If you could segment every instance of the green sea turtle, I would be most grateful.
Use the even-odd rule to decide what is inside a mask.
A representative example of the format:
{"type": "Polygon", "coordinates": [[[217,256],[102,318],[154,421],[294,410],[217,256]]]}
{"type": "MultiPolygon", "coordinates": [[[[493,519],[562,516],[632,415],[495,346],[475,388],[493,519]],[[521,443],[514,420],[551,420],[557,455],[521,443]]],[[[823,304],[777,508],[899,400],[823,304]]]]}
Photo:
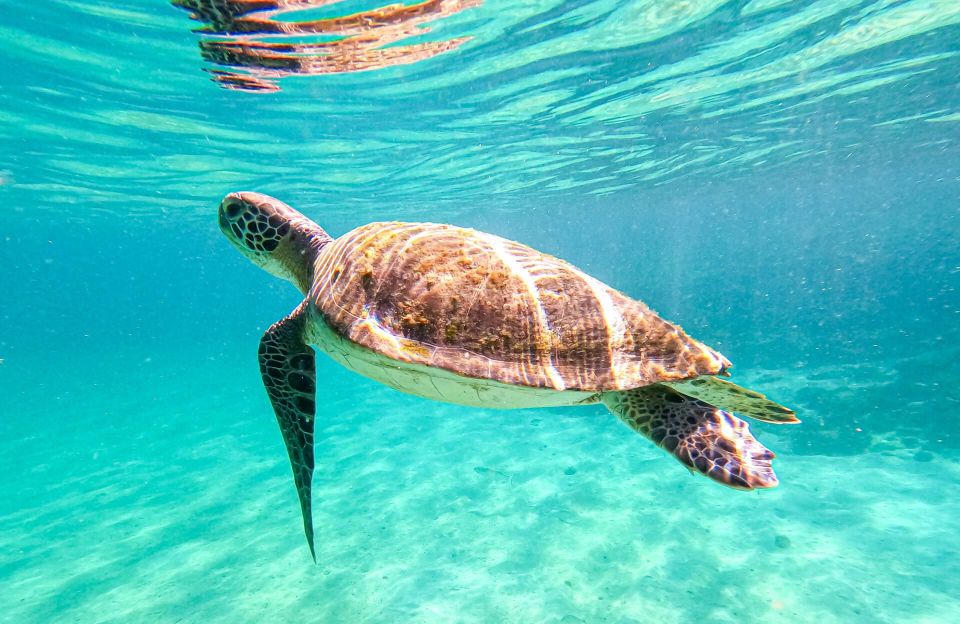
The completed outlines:
{"type": "Polygon", "coordinates": [[[723,379],[730,362],[716,351],[695,340],[641,303],[611,288],[568,263],[509,240],[474,230],[434,223],[377,222],[363,225],[334,240],[319,226],[279,200],[258,193],[229,193],[219,206],[219,225],[229,240],[256,265],[293,283],[306,297],[291,314],[266,330],[259,345],[259,365],[291,462],[307,539],[315,559],[311,509],[311,481],[314,464],[315,348],[351,370],[402,391],[440,401],[491,408],[550,407],[602,403],[629,426],[697,472],[737,489],[769,488],[778,484],[770,462],[775,455],[753,437],[746,422],[729,413],[734,411],[772,423],[799,423],[792,411],[723,379]]]}

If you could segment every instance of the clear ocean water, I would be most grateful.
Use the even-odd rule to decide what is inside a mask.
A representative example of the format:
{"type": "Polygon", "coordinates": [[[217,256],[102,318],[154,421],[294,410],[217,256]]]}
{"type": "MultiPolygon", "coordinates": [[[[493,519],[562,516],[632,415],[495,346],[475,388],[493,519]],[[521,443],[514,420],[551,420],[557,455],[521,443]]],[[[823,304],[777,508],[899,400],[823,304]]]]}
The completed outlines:
{"type": "Polygon", "coordinates": [[[960,611],[960,55],[960,3],[955,0],[654,0],[427,2],[406,12],[364,1],[282,3],[288,11],[220,19],[207,27],[164,0],[0,2],[0,320],[0,620],[7,622],[637,623],[702,622],[957,622],[960,611]],[[320,357],[315,489],[316,566],[305,545],[287,457],[258,372],[256,353],[260,333],[299,304],[298,292],[240,257],[217,230],[216,206],[226,192],[252,189],[280,197],[336,235],[372,220],[429,220],[479,228],[560,256],[649,305],[734,361],[734,379],[798,410],[802,426],[751,425],[776,453],[780,487],[748,494],[696,477],[598,406],[498,412],[429,402],[379,386],[320,357]],[[224,26],[253,20],[268,31],[241,35],[224,26]]]}

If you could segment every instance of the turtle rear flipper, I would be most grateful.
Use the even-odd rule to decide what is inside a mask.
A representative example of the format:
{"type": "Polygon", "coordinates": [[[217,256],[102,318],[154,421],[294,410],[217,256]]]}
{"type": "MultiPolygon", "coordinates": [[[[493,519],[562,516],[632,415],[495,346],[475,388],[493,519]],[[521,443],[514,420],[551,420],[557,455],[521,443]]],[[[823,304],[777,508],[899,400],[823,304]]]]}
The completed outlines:
{"type": "Polygon", "coordinates": [[[763,421],[778,424],[795,424],[800,423],[793,410],[780,405],[768,399],[762,394],[712,375],[704,375],[697,378],[665,383],[675,390],[685,395],[726,410],[736,412],[763,421]]]}
{"type": "Polygon", "coordinates": [[[635,431],[647,437],[691,469],[725,485],[739,489],[771,488],[779,483],[770,463],[776,456],[753,437],[746,422],[721,409],[681,394],[660,384],[630,390],[605,393],[601,399],[609,409],[635,431]]]}
{"type": "Polygon", "coordinates": [[[314,434],[316,376],[315,371],[315,351],[302,340],[306,318],[305,306],[301,306],[287,317],[270,327],[262,337],[259,348],[259,361],[262,379],[274,409],[288,453],[299,498],[305,533],[312,557],[316,561],[314,545],[311,504],[311,485],[314,462],[313,438],[314,434]]]}

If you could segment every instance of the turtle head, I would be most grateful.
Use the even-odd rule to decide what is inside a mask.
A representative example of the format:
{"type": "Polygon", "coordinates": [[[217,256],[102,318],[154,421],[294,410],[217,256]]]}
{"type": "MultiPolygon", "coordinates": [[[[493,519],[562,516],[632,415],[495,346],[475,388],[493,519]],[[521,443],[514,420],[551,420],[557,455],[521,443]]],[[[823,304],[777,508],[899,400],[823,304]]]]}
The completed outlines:
{"type": "Polygon", "coordinates": [[[313,276],[315,259],[320,249],[332,239],[322,228],[300,213],[284,203],[267,195],[251,192],[229,193],[222,201],[219,208],[219,226],[229,241],[255,264],[274,275],[290,281],[305,293],[309,291],[313,276]]]}

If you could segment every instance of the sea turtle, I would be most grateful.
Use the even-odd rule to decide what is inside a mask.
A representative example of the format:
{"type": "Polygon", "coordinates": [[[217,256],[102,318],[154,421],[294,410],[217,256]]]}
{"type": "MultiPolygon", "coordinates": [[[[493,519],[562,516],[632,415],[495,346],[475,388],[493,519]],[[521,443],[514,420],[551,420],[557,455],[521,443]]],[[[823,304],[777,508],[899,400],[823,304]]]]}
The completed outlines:
{"type": "Polygon", "coordinates": [[[231,243],[258,266],[293,283],[306,297],[291,314],[267,329],[259,345],[259,365],[291,462],[309,548],[315,559],[311,509],[311,481],[314,464],[315,347],[347,368],[399,390],[435,400],[490,408],[550,407],[602,403],[619,418],[691,469],[737,489],[769,488],[778,484],[770,462],[775,455],[753,437],[747,424],[730,411],[775,423],[799,423],[792,411],[723,379],[731,363],[721,354],[695,340],[641,303],[611,288],[568,263],[521,244],[472,229],[432,223],[378,222],[366,224],[334,239],[311,220],[277,199],[251,191],[227,194],[219,208],[219,225],[231,243]]]}

